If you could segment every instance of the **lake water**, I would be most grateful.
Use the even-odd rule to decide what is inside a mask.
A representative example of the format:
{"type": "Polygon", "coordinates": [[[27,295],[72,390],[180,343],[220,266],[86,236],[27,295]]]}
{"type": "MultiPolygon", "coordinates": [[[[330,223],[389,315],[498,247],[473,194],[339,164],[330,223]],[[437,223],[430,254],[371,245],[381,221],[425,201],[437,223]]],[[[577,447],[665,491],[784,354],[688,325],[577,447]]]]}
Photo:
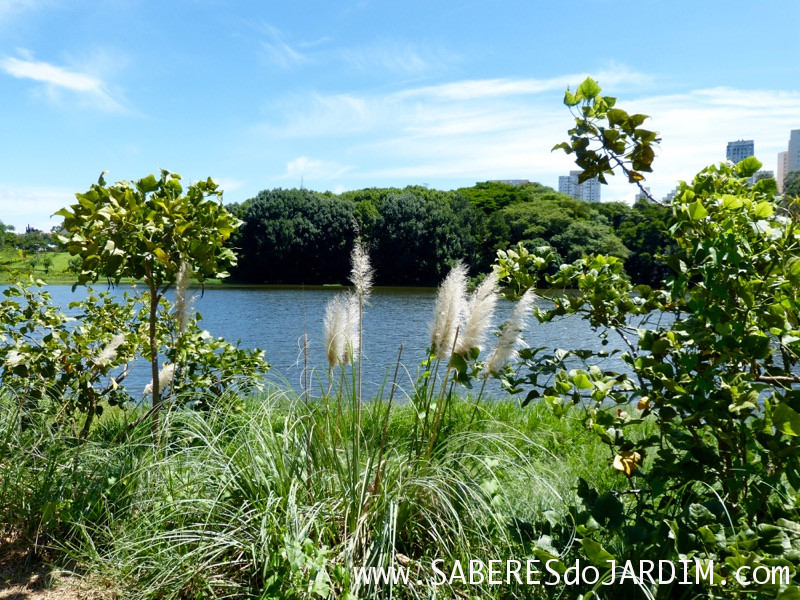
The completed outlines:
{"type": "MultiPolygon", "coordinates": [[[[233,342],[240,340],[243,347],[263,349],[272,368],[270,378],[302,389],[304,369],[303,339],[307,334],[311,389],[317,392],[328,383],[323,336],[323,320],[326,304],[341,288],[325,287],[304,288],[267,286],[249,287],[231,287],[193,291],[195,298],[194,308],[204,316],[200,326],[216,337],[221,336],[233,342]]],[[[425,288],[376,288],[364,314],[363,373],[365,396],[374,394],[384,380],[392,378],[400,344],[404,347],[399,385],[408,391],[428,348],[436,290],[425,288]]],[[[540,324],[532,319],[524,340],[532,347],[606,349],[623,348],[622,342],[612,334],[606,347],[601,346],[598,336],[582,318],[571,316],[552,323],[540,324]]],[[[79,288],[73,293],[69,285],[51,285],[46,288],[52,295],[54,302],[63,306],[85,297],[85,290],[79,288]]],[[[142,389],[150,380],[148,364],[137,364],[125,383],[131,391],[142,389]]],[[[499,304],[495,320],[497,325],[510,316],[514,304],[503,299],[499,304]]],[[[600,366],[619,369],[622,362],[613,357],[600,366]]],[[[549,300],[539,299],[540,306],[551,307],[549,300]]],[[[128,288],[122,286],[115,291],[120,294],[128,288]]],[[[494,345],[493,337],[487,343],[494,345]]]]}

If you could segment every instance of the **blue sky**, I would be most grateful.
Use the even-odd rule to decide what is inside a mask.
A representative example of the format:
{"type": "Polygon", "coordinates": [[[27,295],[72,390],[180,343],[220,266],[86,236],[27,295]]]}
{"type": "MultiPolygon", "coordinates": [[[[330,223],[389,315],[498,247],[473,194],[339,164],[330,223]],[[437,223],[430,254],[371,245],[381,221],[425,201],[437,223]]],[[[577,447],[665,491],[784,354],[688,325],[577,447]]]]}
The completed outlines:
{"type": "MultiPolygon", "coordinates": [[[[573,166],[568,156],[549,150],[565,139],[571,116],[561,102],[564,88],[590,74],[625,108],[654,116],[650,124],[664,139],[647,185],[660,197],[708,163],[724,159],[728,140],[752,139],[765,168],[775,169],[777,151],[785,149],[791,129],[800,129],[800,4],[795,0],[751,2],[621,0],[613,3],[497,0],[303,1],[0,0],[0,220],[22,230],[27,223],[47,230],[59,220],[49,216],[91,185],[104,169],[111,181],[137,179],[164,166],[190,180],[211,176],[223,185],[225,202],[242,201],[267,188],[304,186],[310,189],[340,191],[365,187],[423,184],[446,190],[490,179],[529,179],[553,186],[573,166]]],[[[602,191],[604,200],[631,200],[636,192],[619,178],[602,191]]]]}

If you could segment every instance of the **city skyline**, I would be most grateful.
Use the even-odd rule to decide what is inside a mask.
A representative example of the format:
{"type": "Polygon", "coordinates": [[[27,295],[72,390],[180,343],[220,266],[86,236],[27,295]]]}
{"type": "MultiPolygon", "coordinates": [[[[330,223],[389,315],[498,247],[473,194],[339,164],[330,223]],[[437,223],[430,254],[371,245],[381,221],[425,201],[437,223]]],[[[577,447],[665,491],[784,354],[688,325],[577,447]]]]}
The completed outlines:
{"type": "MultiPolygon", "coordinates": [[[[679,2],[648,5],[622,0],[613,11],[586,3],[579,19],[571,7],[509,0],[435,3],[370,1],[271,3],[211,0],[156,3],[151,0],[74,0],[0,0],[0,194],[0,219],[22,231],[27,224],[46,230],[59,220],[49,216],[84,191],[107,169],[109,181],[140,178],[163,167],[182,174],[187,181],[213,176],[225,191],[225,202],[242,202],[264,189],[301,186],[322,192],[425,184],[440,189],[467,187],[478,181],[525,179],[556,187],[558,177],[575,168],[572,157],[550,149],[566,139],[573,121],[562,101],[564,89],[591,76],[627,110],[652,116],[645,126],[660,132],[663,141],[646,184],[658,198],[710,163],[724,160],[725,143],[738,139],[755,139],[757,157],[772,171],[792,129],[800,128],[800,68],[795,60],[800,44],[792,29],[800,8],[793,0],[775,1],[767,28],[761,6],[679,2]],[[647,43],[617,43],[597,32],[646,30],[647,43]],[[733,36],[749,43],[730,47],[724,61],[716,53],[733,36]],[[687,45],[685,40],[701,38],[703,45],[687,45]]],[[[637,190],[618,175],[602,191],[603,201],[631,201],[637,190]]]]}

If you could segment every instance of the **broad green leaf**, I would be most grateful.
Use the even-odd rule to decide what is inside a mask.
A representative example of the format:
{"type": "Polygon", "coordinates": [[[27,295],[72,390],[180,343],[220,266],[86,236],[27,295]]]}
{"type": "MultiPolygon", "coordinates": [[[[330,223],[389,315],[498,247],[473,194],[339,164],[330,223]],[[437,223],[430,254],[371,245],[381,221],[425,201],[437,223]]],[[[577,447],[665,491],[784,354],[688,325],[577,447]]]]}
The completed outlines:
{"type": "Polygon", "coordinates": [[[593,99],[601,92],[601,88],[597,82],[590,77],[587,77],[579,86],[577,92],[587,99],[593,99]]]}
{"type": "Polygon", "coordinates": [[[759,160],[752,156],[744,159],[737,164],[736,169],[737,174],[741,177],[752,177],[763,165],[759,160]]]}
{"type": "Polygon", "coordinates": [[[166,252],[162,248],[157,247],[152,251],[156,256],[160,262],[167,266],[171,264],[168,256],[166,252]]]}
{"type": "Polygon", "coordinates": [[[754,216],[759,219],[765,219],[773,215],[774,209],[772,203],[766,201],[762,201],[755,205],[753,212],[754,216]]]}
{"type": "Polygon", "coordinates": [[[694,202],[688,205],[688,212],[690,219],[696,221],[701,220],[707,216],[708,212],[699,199],[694,202]]]}
{"type": "Polygon", "coordinates": [[[800,436],[800,415],[785,403],[781,403],[772,410],[772,420],[773,424],[778,430],[787,435],[794,437],[800,436]]]}
{"type": "Polygon", "coordinates": [[[777,600],[800,600],[800,587],[795,585],[791,585],[786,588],[780,592],[776,599],[777,600]]]}
{"type": "Polygon", "coordinates": [[[587,375],[583,373],[578,373],[573,379],[574,386],[580,389],[592,389],[593,385],[591,381],[587,375]]]}
{"type": "Polygon", "coordinates": [[[598,567],[610,567],[612,561],[616,558],[597,542],[590,538],[583,538],[581,541],[581,545],[584,552],[591,563],[598,567]]]}

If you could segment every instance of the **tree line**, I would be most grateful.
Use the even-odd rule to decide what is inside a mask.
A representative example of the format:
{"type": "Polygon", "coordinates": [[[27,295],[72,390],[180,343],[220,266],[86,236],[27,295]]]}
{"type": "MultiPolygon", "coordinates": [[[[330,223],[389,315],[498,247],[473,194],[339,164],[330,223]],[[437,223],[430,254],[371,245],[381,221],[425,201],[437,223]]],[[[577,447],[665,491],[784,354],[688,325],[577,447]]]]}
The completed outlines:
{"type": "Polygon", "coordinates": [[[404,188],[369,188],[338,194],[300,189],[269,189],[244,202],[226,207],[244,222],[232,243],[239,249],[240,261],[232,273],[234,280],[251,283],[320,284],[346,282],[349,271],[349,255],[355,236],[359,236],[373,258],[378,285],[436,285],[458,259],[466,260],[472,275],[488,271],[498,251],[522,242],[530,248],[550,246],[561,261],[570,262],[595,252],[623,258],[626,270],[636,283],[651,283],[665,276],[667,268],[657,257],[668,251],[672,243],[666,225],[670,209],[644,200],[632,206],[618,202],[588,204],[537,183],[515,185],[499,182],[486,182],[447,192],[414,185],[404,188]]]}

